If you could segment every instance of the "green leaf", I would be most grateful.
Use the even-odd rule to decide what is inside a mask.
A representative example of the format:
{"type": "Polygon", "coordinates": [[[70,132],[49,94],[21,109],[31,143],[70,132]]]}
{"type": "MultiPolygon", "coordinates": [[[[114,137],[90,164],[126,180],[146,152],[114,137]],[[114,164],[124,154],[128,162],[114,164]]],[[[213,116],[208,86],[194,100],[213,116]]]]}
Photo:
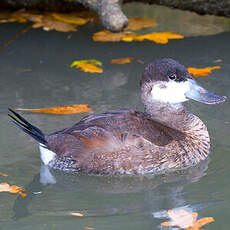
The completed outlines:
{"type": "Polygon", "coordinates": [[[102,62],[95,59],[90,59],[88,60],[79,60],[73,61],[71,65],[70,66],[71,68],[79,64],[87,63],[92,64],[99,66],[102,66],[102,62]]]}

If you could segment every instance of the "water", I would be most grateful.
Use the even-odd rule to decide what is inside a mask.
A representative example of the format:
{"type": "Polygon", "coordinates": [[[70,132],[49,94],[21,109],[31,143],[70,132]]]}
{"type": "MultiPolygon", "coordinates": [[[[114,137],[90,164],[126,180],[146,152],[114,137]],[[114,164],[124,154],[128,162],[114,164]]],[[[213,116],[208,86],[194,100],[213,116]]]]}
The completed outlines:
{"type": "MultiPolygon", "coordinates": [[[[159,229],[160,223],[168,220],[161,214],[170,209],[188,206],[199,213],[200,217],[212,216],[216,221],[204,228],[209,229],[228,229],[228,218],[230,214],[229,175],[230,150],[229,133],[230,124],[229,115],[230,109],[228,101],[223,104],[211,106],[189,101],[186,106],[207,124],[211,136],[212,146],[210,159],[191,169],[172,173],[168,175],[148,176],[124,176],[120,177],[104,176],[73,175],[60,172],[52,172],[56,179],[56,183],[44,187],[40,182],[40,169],[41,165],[38,149],[35,142],[11,124],[7,116],[7,108],[24,107],[34,108],[72,104],[86,103],[94,108],[94,113],[112,109],[133,107],[139,109],[143,109],[139,97],[139,80],[145,64],[156,58],[165,57],[171,57],[181,62],[187,66],[202,67],[217,65],[221,65],[221,69],[215,70],[211,76],[198,79],[199,83],[211,91],[229,97],[230,72],[229,19],[218,18],[211,16],[202,17],[192,13],[175,10],[169,10],[163,7],[142,7],[135,5],[125,5],[125,10],[130,15],[134,14],[153,15],[160,26],[156,29],[161,31],[168,30],[185,34],[187,38],[180,40],[172,40],[166,45],[155,44],[150,42],[116,43],[97,43],[92,41],[92,34],[102,29],[98,24],[88,24],[74,33],[45,32],[39,29],[29,31],[0,51],[0,114],[1,122],[0,137],[1,141],[0,162],[0,172],[8,173],[8,177],[0,177],[1,181],[24,186],[28,195],[26,199],[14,194],[0,193],[1,229],[17,229],[24,230],[33,228],[35,230],[44,229],[85,229],[90,226],[96,229],[159,229]],[[82,72],[69,67],[73,60],[96,58],[103,62],[104,74],[92,74],[82,72]],[[131,64],[123,65],[114,65],[108,64],[112,58],[132,57],[136,58],[131,64]],[[71,211],[83,213],[85,217],[75,217],[70,215],[71,211]],[[137,63],[137,59],[143,60],[144,64],[137,63]],[[167,16],[175,21],[167,20],[167,16]],[[202,23],[202,19],[206,20],[206,24],[202,23]]],[[[26,118],[47,133],[67,127],[82,118],[85,114],[64,116],[23,113],[26,118]]],[[[0,24],[0,44],[7,42],[28,25],[13,23],[11,24],[0,24]]]]}

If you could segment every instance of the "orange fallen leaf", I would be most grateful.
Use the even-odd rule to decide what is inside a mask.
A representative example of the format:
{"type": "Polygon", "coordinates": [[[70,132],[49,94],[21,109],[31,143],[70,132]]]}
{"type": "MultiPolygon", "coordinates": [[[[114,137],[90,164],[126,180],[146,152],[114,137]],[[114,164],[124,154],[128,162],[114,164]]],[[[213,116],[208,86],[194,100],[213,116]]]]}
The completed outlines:
{"type": "Polygon", "coordinates": [[[162,226],[166,226],[169,227],[174,226],[185,229],[192,230],[198,230],[204,225],[210,223],[214,221],[214,218],[210,217],[208,217],[197,220],[198,214],[197,212],[189,212],[185,210],[178,210],[174,211],[172,210],[168,210],[168,214],[171,219],[171,221],[169,222],[165,222],[161,223],[162,226]]]}
{"type": "Polygon", "coordinates": [[[77,66],[76,64],[77,68],[78,68],[85,72],[96,73],[103,73],[103,69],[98,67],[93,64],[89,63],[79,63],[77,66]]]}
{"type": "Polygon", "coordinates": [[[138,35],[133,32],[127,31],[122,32],[118,33],[114,33],[107,30],[103,30],[103,31],[98,32],[93,35],[93,39],[94,41],[105,42],[114,42],[123,41],[127,42],[138,41],[148,40],[152,41],[156,43],[164,44],[168,43],[168,40],[171,39],[180,39],[184,38],[184,36],[179,34],[177,34],[170,32],[158,32],[141,35],[138,35]]]}
{"type": "Polygon", "coordinates": [[[62,13],[52,13],[51,15],[56,19],[63,22],[76,25],[83,25],[87,23],[87,22],[91,20],[90,16],[89,18],[85,17],[80,17],[78,13],[77,12],[73,12],[71,13],[66,14],[62,13]]]}
{"type": "Polygon", "coordinates": [[[1,173],[0,171],[0,176],[4,176],[7,177],[8,175],[4,173],[1,173]]]}
{"type": "Polygon", "coordinates": [[[193,75],[194,77],[207,76],[211,73],[213,69],[219,69],[222,67],[218,66],[212,66],[214,67],[199,68],[188,67],[187,69],[189,73],[193,75]]]}
{"type": "Polygon", "coordinates": [[[23,198],[24,197],[26,196],[25,189],[22,188],[16,185],[14,185],[10,186],[8,183],[4,182],[0,184],[0,192],[3,192],[16,193],[20,194],[23,198]]]}
{"type": "Polygon", "coordinates": [[[180,39],[184,38],[184,36],[179,34],[177,34],[170,32],[153,32],[155,33],[151,33],[142,35],[130,35],[126,36],[121,39],[123,41],[129,42],[134,41],[140,41],[147,40],[152,41],[156,43],[164,44],[168,43],[168,40],[171,39],[180,39]]]}
{"type": "Polygon", "coordinates": [[[84,215],[82,213],[74,212],[69,213],[73,216],[83,217],[84,215]]]}
{"type": "Polygon", "coordinates": [[[70,105],[59,107],[52,107],[46,108],[32,109],[18,108],[15,110],[22,111],[28,111],[36,113],[41,113],[58,114],[74,114],[88,112],[92,110],[93,109],[89,107],[88,104],[78,104],[76,105],[70,105]]]}
{"type": "Polygon", "coordinates": [[[133,59],[132,57],[127,57],[127,58],[113,59],[109,62],[112,64],[124,64],[131,63],[133,59]]]}
{"type": "Polygon", "coordinates": [[[89,226],[87,226],[83,228],[85,229],[83,230],[94,230],[95,228],[89,226]]]}
{"type": "Polygon", "coordinates": [[[124,29],[127,30],[139,30],[143,28],[152,27],[158,26],[157,25],[157,24],[154,20],[150,18],[136,17],[130,17],[129,20],[128,26],[124,29]]]}
{"type": "Polygon", "coordinates": [[[135,34],[129,31],[125,31],[116,33],[114,33],[108,30],[104,30],[102,31],[101,31],[94,33],[93,38],[94,41],[101,42],[117,42],[121,41],[122,38],[129,35],[131,35],[135,34]]]}
{"type": "Polygon", "coordinates": [[[212,217],[205,217],[203,218],[198,220],[194,226],[187,229],[189,229],[194,230],[199,229],[203,226],[210,223],[214,222],[214,218],[212,217]]]}
{"type": "Polygon", "coordinates": [[[69,66],[74,67],[75,67],[80,69],[85,72],[96,73],[102,73],[103,71],[103,69],[97,66],[102,66],[102,63],[100,61],[93,59],[89,59],[91,60],[81,60],[75,61],[69,66]]]}

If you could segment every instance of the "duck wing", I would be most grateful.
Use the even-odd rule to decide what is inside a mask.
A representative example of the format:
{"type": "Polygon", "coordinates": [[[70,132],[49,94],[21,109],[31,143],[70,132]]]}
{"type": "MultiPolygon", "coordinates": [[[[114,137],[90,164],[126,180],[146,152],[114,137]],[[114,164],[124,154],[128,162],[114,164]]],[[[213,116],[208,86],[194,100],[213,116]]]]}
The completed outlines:
{"type": "Polygon", "coordinates": [[[46,136],[47,145],[50,150],[56,153],[59,159],[70,158],[75,160],[77,167],[84,171],[94,171],[101,173],[101,171],[111,173],[111,169],[113,171],[116,164],[119,169],[114,170],[120,172],[126,168],[135,169],[130,163],[135,164],[135,162],[140,160],[144,151],[147,155],[151,147],[151,153],[153,148],[166,145],[172,141],[172,130],[157,123],[146,117],[145,114],[131,110],[116,110],[95,115],[91,115],[84,118],[78,123],[69,128],[57,132],[46,136]],[[129,161],[127,161],[126,157],[130,157],[129,161]]]}

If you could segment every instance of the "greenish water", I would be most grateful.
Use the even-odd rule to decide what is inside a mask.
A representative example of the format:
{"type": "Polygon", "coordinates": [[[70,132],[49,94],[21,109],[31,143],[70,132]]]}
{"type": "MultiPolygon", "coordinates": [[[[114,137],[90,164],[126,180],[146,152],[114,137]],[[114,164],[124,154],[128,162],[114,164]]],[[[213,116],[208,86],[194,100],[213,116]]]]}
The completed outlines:
{"type": "MultiPolygon", "coordinates": [[[[218,18],[208,20],[205,29],[201,25],[194,35],[190,29],[197,16],[188,12],[170,10],[171,15],[186,15],[187,21],[182,20],[182,16],[175,17],[175,22],[165,20],[164,25],[160,24],[158,30],[169,30],[169,24],[172,31],[183,33],[181,24],[185,24],[187,34],[185,39],[179,40],[171,40],[166,46],[150,42],[134,43],[97,43],[92,41],[92,34],[102,29],[99,25],[89,24],[81,28],[75,33],[46,32],[39,29],[31,30],[0,51],[0,117],[1,121],[0,136],[1,143],[0,158],[0,172],[8,173],[8,177],[0,177],[1,181],[24,186],[28,195],[26,199],[14,194],[0,193],[0,217],[1,229],[18,229],[23,230],[32,229],[36,230],[83,229],[88,226],[97,229],[131,229],[135,230],[144,229],[158,229],[161,222],[167,221],[163,214],[165,210],[186,206],[198,212],[201,217],[212,216],[216,220],[212,224],[205,226],[205,229],[229,229],[228,218],[230,214],[230,185],[229,181],[230,171],[230,139],[229,135],[230,121],[229,116],[230,110],[229,101],[219,105],[205,105],[190,101],[185,105],[195,114],[199,116],[207,125],[211,136],[212,146],[210,159],[204,162],[196,167],[166,175],[152,176],[125,176],[121,177],[103,176],[73,175],[60,172],[53,172],[57,183],[45,186],[40,183],[40,157],[36,143],[11,124],[7,116],[7,108],[25,107],[34,108],[72,104],[88,103],[94,109],[93,113],[120,108],[133,108],[142,109],[139,97],[139,80],[145,65],[154,59],[164,57],[171,57],[188,66],[201,67],[221,65],[221,69],[215,71],[208,77],[198,78],[199,83],[209,90],[221,95],[230,96],[229,90],[230,80],[230,52],[228,19],[220,23],[218,18]],[[69,67],[73,60],[95,58],[103,62],[104,74],[91,74],[82,72],[69,67]],[[112,58],[132,57],[136,58],[131,64],[121,65],[113,65],[109,63],[112,58]],[[78,212],[83,213],[85,217],[78,217],[70,216],[70,212],[78,212]],[[217,27],[221,28],[218,34],[207,33],[217,27]],[[137,63],[137,59],[143,60],[144,64],[137,63]]],[[[65,116],[23,113],[26,118],[47,133],[64,128],[76,122],[86,114],[65,116]]],[[[0,45],[11,39],[20,31],[28,25],[13,23],[11,24],[0,24],[0,45]]],[[[125,6],[125,10],[131,14],[138,14],[136,6],[125,6]]],[[[145,16],[150,14],[149,7],[142,9],[145,16]]],[[[163,7],[161,15],[169,15],[168,10],[163,7]]],[[[158,24],[160,19],[156,18],[158,24]]]]}

